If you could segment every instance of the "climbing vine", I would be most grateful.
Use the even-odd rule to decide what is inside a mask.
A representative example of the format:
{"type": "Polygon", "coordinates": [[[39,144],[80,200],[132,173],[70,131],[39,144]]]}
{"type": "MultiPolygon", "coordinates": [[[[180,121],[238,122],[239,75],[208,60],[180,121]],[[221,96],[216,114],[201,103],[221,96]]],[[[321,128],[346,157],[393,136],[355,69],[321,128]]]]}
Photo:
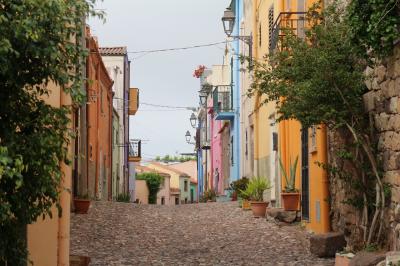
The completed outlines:
{"type": "Polygon", "coordinates": [[[150,173],[143,173],[139,174],[136,178],[139,180],[145,180],[149,191],[149,195],[148,198],[149,204],[156,204],[157,202],[157,194],[160,189],[162,182],[164,182],[164,178],[160,175],[158,173],[152,172],[150,173]]]}
{"type": "Polygon", "coordinates": [[[352,0],[349,5],[348,12],[348,21],[350,28],[349,32],[352,40],[355,44],[364,48],[364,55],[372,49],[374,56],[383,57],[390,55],[393,51],[394,43],[399,40],[400,28],[400,0],[352,0]]]}

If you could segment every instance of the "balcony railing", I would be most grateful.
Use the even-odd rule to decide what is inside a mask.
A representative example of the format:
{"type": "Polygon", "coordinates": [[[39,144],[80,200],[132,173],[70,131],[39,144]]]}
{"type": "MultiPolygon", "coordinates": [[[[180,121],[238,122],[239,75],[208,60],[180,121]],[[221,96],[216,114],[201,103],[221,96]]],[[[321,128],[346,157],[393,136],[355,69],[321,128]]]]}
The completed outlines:
{"type": "Polygon", "coordinates": [[[216,115],[216,120],[227,120],[231,119],[231,116],[233,116],[233,94],[232,92],[233,90],[231,85],[224,85],[222,86],[216,86],[213,91],[213,108],[214,112],[216,115]]]}
{"type": "Polygon", "coordinates": [[[305,29],[307,24],[306,21],[306,12],[281,12],[278,17],[273,26],[271,37],[270,45],[269,49],[271,54],[276,49],[282,50],[283,46],[284,38],[290,31],[295,35],[301,38],[305,38],[305,29]]]}
{"type": "Polygon", "coordinates": [[[141,161],[141,140],[140,140],[134,139],[136,140],[130,140],[129,145],[129,161],[137,162],[141,161]]]}

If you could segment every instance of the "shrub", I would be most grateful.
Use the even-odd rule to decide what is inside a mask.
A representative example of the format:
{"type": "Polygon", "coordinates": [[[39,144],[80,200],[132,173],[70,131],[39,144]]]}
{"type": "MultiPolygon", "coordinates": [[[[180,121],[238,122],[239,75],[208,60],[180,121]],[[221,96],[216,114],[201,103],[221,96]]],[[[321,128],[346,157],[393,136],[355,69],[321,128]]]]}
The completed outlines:
{"type": "Polygon", "coordinates": [[[137,175],[136,179],[141,180],[145,180],[149,191],[149,196],[148,198],[149,204],[156,204],[157,198],[157,194],[160,189],[160,186],[163,181],[164,183],[164,178],[160,175],[159,174],[154,172],[149,172],[151,173],[142,173],[138,175],[137,175]]]}
{"type": "Polygon", "coordinates": [[[215,202],[216,200],[216,196],[217,196],[215,191],[212,189],[206,191],[202,194],[204,195],[200,197],[199,201],[204,203],[205,202],[211,201],[215,202]]]}
{"type": "Polygon", "coordinates": [[[116,201],[119,202],[130,202],[130,194],[128,193],[121,193],[117,196],[116,201]]]}

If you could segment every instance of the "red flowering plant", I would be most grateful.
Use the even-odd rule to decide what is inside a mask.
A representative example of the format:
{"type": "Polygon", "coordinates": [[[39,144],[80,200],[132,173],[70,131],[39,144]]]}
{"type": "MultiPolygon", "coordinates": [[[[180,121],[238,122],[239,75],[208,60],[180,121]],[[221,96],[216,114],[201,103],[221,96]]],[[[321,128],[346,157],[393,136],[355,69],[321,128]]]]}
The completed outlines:
{"type": "Polygon", "coordinates": [[[202,75],[205,69],[205,66],[203,65],[199,65],[195,70],[193,74],[193,77],[200,78],[202,75]]]}

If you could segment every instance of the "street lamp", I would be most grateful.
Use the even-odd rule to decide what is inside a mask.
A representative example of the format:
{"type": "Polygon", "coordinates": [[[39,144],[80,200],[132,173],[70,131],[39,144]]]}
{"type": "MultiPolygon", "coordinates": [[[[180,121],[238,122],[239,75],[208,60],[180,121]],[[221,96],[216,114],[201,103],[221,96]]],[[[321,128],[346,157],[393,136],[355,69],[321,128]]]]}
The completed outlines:
{"type": "Polygon", "coordinates": [[[224,16],[222,17],[223,27],[224,25],[224,30],[228,37],[232,34],[235,21],[235,15],[233,11],[232,11],[230,7],[228,7],[224,12],[224,16]]]}
{"type": "Polygon", "coordinates": [[[196,116],[194,113],[192,113],[190,119],[191,126],[194,128],[196,128],[197,117],[196,116]]]}
{"type": "Polygon", "coordinates": [[[251,67],[252,63],[252,43],[253,43],[251,34],[247,36],[240,36],[242,35],[236,36],[231,36],[235,22],[236,18],[234,13],[230,7],[229,7],[224,11],[224,15],[222,18],[223,25],[225,34],[229,37],[231,37],[235,39],[239,39],[245,43],[249,46],[249,56],[250,60],[249,64],[251,67]]]}
{"type": "Polygon", "coordinates": [[[191,135],[189,131],[186,131],[185,138],[186,136],[186,142],[189,143],[190,143],[191,135]]]}
{"type": "Polygon", "coordinates": [[[207,98],[207,92],[206,92],[202,90],[199,91],[200,104],[203,106],[205,106],[207,98]]]}

